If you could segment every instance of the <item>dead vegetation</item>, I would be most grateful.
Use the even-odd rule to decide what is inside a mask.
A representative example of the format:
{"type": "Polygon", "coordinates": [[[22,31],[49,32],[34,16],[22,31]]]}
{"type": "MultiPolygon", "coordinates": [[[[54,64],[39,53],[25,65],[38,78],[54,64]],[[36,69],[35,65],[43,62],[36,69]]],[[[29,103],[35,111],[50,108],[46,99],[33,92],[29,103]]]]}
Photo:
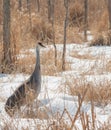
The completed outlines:
{"type": "MultiPolygon", "coordinates": [[[[58,58],[57,56],[57,66],[55,66],[54,50],[55,49],[49,49],[48,51],[44,52],[42,56],[41,57],[41,64],[43,67],[42,74],[45,75],[55,75],[60,72],[62,72],[62,53],[58,51],[57,54],[58,58]]],[[[71,70],[71,67],[70,62],[69,64],[66,60],[66,71],[71,70]]]]}
{"type": "MultiPolygon", "coordinates": [[[[65,129],[70,130],[75,129],[79,129],[75,122],[79,119],[83,130],[97,129],[100,130],[109,130],[111,125],[109,122],[107,122],[98,128],[98,124],[96,121],[96,113],[94,113],[94,104],[99,105],[107,105],[111,100],[111,86],[108,80],[105,85],[101,84],[95,86],[93,83],[87,83],[89,82],[84,83],[84,78],[78,80],[71,76],[69,81],[67,78],[65,85],[68,87],[68,93],[74,96],[78,96],[78,108],[74,117],[72,118],[69,112],[65,108],[61,116],[58,112],[54,117],[55,117],[52,122],[52,117],[50,117],[49,121],[45,114],[47,113],[46,109],[39,115],[33,111],[30,107],[30,110],[25,113],[24,118],[34,118],[32,117],[38,118],[43,117],[40,119],[47,119],[48,121],[47,125],[42,128],[45,129],[49,130],[52,129],[60,130],[65,129]],[[90,120],[90,115],[87,114],[80,111],[81,105],[83,101],[87,102],[91,101],[91,105],[92,123],[90,120]],[[67,123],[64,117],[65,113],[68,117],[71,123],[67,123]],[[87,91],[85,94],[85,89],[87,91]]],[[[22,49],[31,48],[35,46],[35,41],[40,40],[46,43],[50,43],[53,41],[52,30],[52,25],[48,22],[46,13],[47,11],[46,7],[46,3],[42,0],[41,1],[42,10],[39,15],[35,13],[33,8],[32,11],[31,18],[32,24],[32,28],[30,28],[30,17],[26,8],[22,12],[18,11],[14,11],[17,9],[17,3],[15,2],[12,3],[13,7],[12,12],[11,35],[11,39],[12,45],[14,49],[13,52],[15,54],[15,59],[22,49]]],[[[102,45],[111,45],[111,32],[107,31],[108,27],[108,23],[107,21],[108,17],[107,12],[105,6],[104,0],[99,1],[95,0],[90,0],[89,6],[90,10],[89,15],[89,30],[95,34],[94,39],[89,46],[102,45]]],[[[70,5],[69,21],[68,32],[67,42],[77,42],[81,43],[83,40],[80,33],[83,28],[83,16],[84,12],[82,4],[81,5],[82,0],[76,0],[76,2],[72,1],[70,5]]],[[[51,49],[41,55],[41,64],[43,69],[42,72],[43,75],[55,75],[59,72],[61,72],[61,54],[62,53],[58,52],[57,66],[54,65],[54,53],[53,49],[51,49]]],[[[63,43],[63,27],[62,29],[63,23],[64,14],[63,1],[61,0],[57,2],[55,14],[55,39],[56,43],[63,43]]],[[[28,52],[24,55],[28,56],[21,58],[17,58],[16,65],[14,70],[19,72],[26,73],[30,74],[33,70],[35,61],[35,57],[32,53],[28,52]]],[[[3,123],[5,124],[2,130],[18,129],[18,125],[14,124],[12,119],[8,124],[4,118],[3,123]]],[[[71,56],[82,59],[94,59],[94,57],[87,55],[80,55],[75,52],[72,52],[71,56]]],[[[2,28],[1,26],[2,22],[2,18],[0,15],[0,43],[2,43],[2,28]]],[[[35,123],[36,128],[39,130],[41,129],[43,122],[39,124],[35,123]]],[[[110,60],[107,65],[107,71],[111,71],[111,65],[110,60]]],[[[66,70],[71,70],[70,63],[66,62],[66,70]]],[[[30,130],[30,128],[21,128],[24,130],[30,130]]],[[[0,50],[2,50],[1,45],[0,46],[0,50]]],[[[9,69],[8,67],[3,69],[9,69]]],[[[93,72],[88,72],[91,73],[93,72]]]]}
{"type": "Polygon", "coordinates": [[[37,18],[32,22],[34,23],[32,29],[32,36],[36,38],[35,39],[42,41],[47,42],[47,43],[52,41],[53,39],[53,33],[51,24],[48,23],[48,21],[44,21],[41,17],[37,18]]]}
{"type": "Polygon", "coordinates": [[[72,26],[76,26],[81,28],[81,25],[83,25],[84,13],[83,4],[79,3],[81,2],[75,1],[74,4],[71,5],[69,11],[69,20],[70,24],[68,25],[72,26]]]}
{"type": "Polygon", "coordinates": [[[101,83],[101,82],[97,84],[96,82],[91,82],[91,83],[86,80],[87,79],[80,77],[82,78],[77,78],[79,79],[72,77],[74,76],[70,76],[70,80],[66,79],[66,84],[68,91],[68,93],[74,96],[82,96],[84,92],[85,89],[87,89],[87,91],[84,101],[88,102],[92,100],[93,100],[93,102],[97,105],[106,105],[110,102],[111,98],[111,87],[110,83],[111,85],[110,81],[104,81],[104,83],[101,83]],[[92,93],[93,95],[93,99],[91,99],[92,97],[92,93]]]}
{"type": "MultiPolygon", "coordinates": [[[[41,67],[42,75],[55,75],[60,72],[62,72],[62,52],[57,51],[57,65],[55,66],[54,48],[51,47],[51,48],[45,51],[41,54],[41,67]]],[[[27,52],[21,53],[17,56],[18,58],[17,57],[16,68],[16,72],[30,74],[32,73],[35,65],[35,56],[32,52],[28,51],[27,52]]],[[[66,61],[66,71],[71,70],[71,65],[70,63],[66,61]]]]}
{"type": "MultiPolygon", "coordinates": [[[[76,111],[74,116],[72,117],[66,108],[65,107],[61,115],[59,112],[55,114],[51,117],[48,120],[47,116],[46,119],[43,115],[44,110],[40,111],[42,112],[42,115],[40,114],[41,115],[36,117],[39,118],[43,117],[43,118],[44,119],[39,122],[37,119],[36,121],[35,114],[33,115],[34,114],[30,111],[27,112],[30,112],[30,116],[28,113],[24,119],[26,118],[26,117],[30,119],[24,120],[22,121],[24,122],[25,120],[26,125],[24,126],[21,124],[20,123],[22,120],[20,122],[18,119],[18,123],[16,122],[17,120],[12,119],[7,121],[4,119],[2,119],[2,122],[5,124],[1,126],[2,130],[5,130],[18,129],[18,126],[20,130],[30,130],[32,128],[40,130],[44,129],[45,130],[55,129],[58,130],[65,129],[70,130],[74,129],[75,130],[80,130],[80,125],[83,130],[90,129],[106,130],[106,129],[110,130],[110,118],[105,124],[101,124],[96,118],[96,114],[94,108],[94,104],[93,99],[92,99],[94,95],[93,91],[90,96],[91,102],[91,108],[90,106],[91,115],[90,115],[86,113],[81,111],[81,108],[85,98],[87,97],[88,88],[86,88],[83,90],[83,94],[81,95],[82,96],[78,95],[78,107],[76,111]],[[75,122],[78,122],[79,119],[79,125],[75,122]],[[67,120],[65,120],[65,117],[67,117],[67,120]],[[44,120],[45,118],[45,122],[44,120]]],[[[38,112],[38,111],[39,110],[35,111],[38,112]]],[[[46,113],[46,112],[44,113],[45,115],[46,113]]]]}
{"type": "Polygon", "coordinates": [[[111,72],[111,60],[109,60],[106,66],[106,71],[111,72]]]}
{"type": "MultiPolygon", "coordinates": [[[[20,52],[21,49],[31,48],[35,46],[35,41],[40,40],[46,43],[51,44],[53,43],[53,40],[55,40],[55,43],[63,43],[63,37],[64,33],[63,28],[63,22],[65,14],[64,11],[64,5],[62,0],[56,1],[55,8],[54,30],[55,36],[52,35],[53,29],[52,24],[48,21],[47,14],[47,2],[42,0],[40,2],[40,12],[37,12],[37,8],[34,7],[37,5],[34,1],[31,4],[31,15],[29,15],[29,13],[26,5],[27,5],[26,1],[23,1],[22,9],[20,11],[18,8],[18,2],[16,1],[12,1],[11,6],[12,4],[11,13],[11,38],[12,48],[13,58],[15,62],[11,70],[16,71],[16,63],[18,62],[16,57],[20,52]]],[[[108,33],[108,14],[105,1],[103,0],[100,2],[96,0],[91,0],[89,3],[89,14],[88,12],[89,18],[88,29],[93,32],[96,36],[94,36],[94,40],[92,41],[90,45],[110,45],[110,30],[108,33]]],[[[74,43],[74,42],[78,43],[82,43],[84,38],[83,37],[81,33],[82,33],[84,25],[83,23],[84,15],[84,2],[81,0],[76,0],[74,1],[70,1],[69,8],[69,21],[67,29],[67,43],[74,43]]],[[[0,26],[0,31],[1,37],[3,32],[2,29],[2,23],[0,26]]],[[[0,23],[4,22],[2,17],[0,17],[0,18],[0,23]]],[[[0,39],[0,43],[2,44],[2,36],[0,39]]],[[[2,6],[0,6],[0,10],[2,10],[2,6]]],[[[27,69],[25,68],[24,70],[23,68],[23,72],[27,69]]],[[[3,68],[7,70],[7,67],[3,68]]]]}
{"type": "Polygon", "coordinates": [[[111,31],[109,30],[110,31],[105,31],[101,33],[98,33],[94,38],[90,44],[90,46],[110,46],[111,44],[111,31]]]}
{"type": "Polygon", "coordinates": [[[78,51],[72,51],[70,55],[71,56],[75,58],[82,59],[84,59],[89,60],[87,59],[92,60],[93,60],[97,58],[97,57],[92,56],[90,53],[91,52],[88,52],[84,54],[78,54],[78,51]]]}

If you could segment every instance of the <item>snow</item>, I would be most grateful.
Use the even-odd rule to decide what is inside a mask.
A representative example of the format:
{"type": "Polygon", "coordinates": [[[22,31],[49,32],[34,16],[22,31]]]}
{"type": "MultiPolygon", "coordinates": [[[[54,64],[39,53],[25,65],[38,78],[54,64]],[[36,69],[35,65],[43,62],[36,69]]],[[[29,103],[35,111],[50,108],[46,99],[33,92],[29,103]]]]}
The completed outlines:
{"type": "MultiPolygon", "coordinates": [[[[67,47],[66,56],[66,60],[71,63],[71,66],[72,70],[59,73],[58,72],[58,76],[42,76],[42,88],[40,94],[38,98],[44,106],[45,106],[51,110],[53,114],[58,113],[62,114],[64,110],[65,107],[68,112],[69,112],[71,117],[74,118],[75,113],[77,112],[78,106],[78,97],[67,94],[62,91],[61,90],[66,79],[72,77],[79,80],[84,80],[82,81],[92,83],[96,86],[95,87],[99,86],[99,84],[103,84],[104,85],[111,82],[111,73],[103,69],[111,58],[111,47],[90,47],[86,44],[81,45],[77,44],[68,44],[67,47]],[[89,55],[93,57],[94,57],[94,59],[85,59],[84,57],[81,59],[71,56],[72,51],[76,52],[80,55],[89,55]],[[88,73],[91,71],[93,73],[88,73]],[[98,59],[95,58],[99,57],[98,59]]],[[[28,125],[29,126],[31,130],[35,129],[35,123],[36,121],[38,125],[42,123],[47,124],[47,120],[33,119],[19,118],[11,119],[7,114],[4,109],[4,105],[7,99],[20,84],[29,78],[29,75],[21,74],[10,74],[12,75],[6,74],[0,74],[0,92],[1,90],[0,99],[0,119],[10,123],[10,119],[16,126],[16,123],[18,123],[18,129],[21,130],[23,126],[25,129],[28,125]]],[[[94,108],[96,115],[96,120],[104,124],[110,118],[111,114],[111,104],[108,104],[103,106],[99,105],[95,105],[94,108]]],[[[91,103],[89,102],[83,102],[81,109],[81,111],[90,115],[91,117],[91,103]]],[[[47,50],[42,50],[42,54],[44,51],[48,51],[49,49],[53,49],[53,45],[49,45],[46,49],[47,50]]],[[[57,49],[58,51],[62,51],[63,47],[63,45],[57,45],[57,49]]],[[[76,123],[77,125],[81,130],[80,122],[79,117],[76,123]]],[[[0,126],[4,125],[3,121],[0,121],[0,126]]],[[[34,49],[30,49],[31,52],[35,54],[34,49]]],[[[20,57],[21,59],[24,54],[20,57]]]]}

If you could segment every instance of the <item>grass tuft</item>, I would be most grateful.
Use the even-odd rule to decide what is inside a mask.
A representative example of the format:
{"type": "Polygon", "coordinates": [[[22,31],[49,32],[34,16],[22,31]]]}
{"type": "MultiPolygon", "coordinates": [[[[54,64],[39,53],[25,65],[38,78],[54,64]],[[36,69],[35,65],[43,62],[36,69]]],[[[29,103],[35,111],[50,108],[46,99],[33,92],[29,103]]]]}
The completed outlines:
{"type": "Polygon", "coordinates": [[[75,3],[70,6],[69,13],[69,17],[70,25],[72,26],[76,26],[80,27],[83,22],[84,16],[84,11],[83,6],[80,2],[76,1],[75,3]]]}
{"type": "Polygon", "coordinates": [[[72,76],[70,76],[70,81],[68,77],[66,80],[66,84],[69,95],[70,94],[74,96],[78,96],[78,95],[82,96],[84,94],[84,90],[86,89],[88,90],[86,95],[84,101],[88,102],[91,101],[92,97],[92,96],[91,96],[93,92],[93,101],[96,103],[94,104],[101,105],[107,105],[111,100],[111,86],[109,81],[104,81],[104,84],[100,83],[99,84],[93,83],[91,83],[87,81],[83,78],[78,78],[80,79],[75,78],[72,76]]]}
{"type": "Polygon", "coordinates": [[[109,31],[111,30],[107,31],[97,34],[93,40],[90,44],[90,46],[110,46],[111,44],[111,31],[109,31]]]}
{"type": "MultiPolygon", "coordinates": [[[[55,75],[60,72],[62,72],[62,53],[61,52],[57,52],[57,57],[58,55],[57,60],[57,66],[55,66],[55,60],[54,53],[54,49],[49,49],[48,51],[44,52],[41,56],[41,63],[43,67],[42,74],[45,75],[55,75]]],[[[69,70],[71,70],[71,67],[70,62],[69,64],[66,60],[66,71],[69,70]]]]}
{"type": "Polygon", "coordinates": [[[53,33],[51,23],[50,25],[47,21],[43,21],[45,20],[40,17],[39,17],[33,21],[34,25],[33,23],[32,32],[32,36],[36,39],[42,41],[48,42],[52,41],[53,37],[53,33]]]}

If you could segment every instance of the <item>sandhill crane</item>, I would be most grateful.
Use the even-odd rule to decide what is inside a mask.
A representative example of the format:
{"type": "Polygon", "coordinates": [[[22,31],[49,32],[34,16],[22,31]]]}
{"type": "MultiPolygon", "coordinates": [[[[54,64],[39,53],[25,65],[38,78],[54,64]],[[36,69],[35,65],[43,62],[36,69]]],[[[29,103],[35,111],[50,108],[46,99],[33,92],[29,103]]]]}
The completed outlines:
{"type": "Polygon", "coordinates": [[[5,106],[5,111],[11,116],[13,116],[16,110],[19,110],[21,106],[22,106],[28,103],[33,102],[36,97],[37,99],[38,94],[40,93],[41,87],[41,77],[40,62],[40,57],[39,50],[40,52],[40,47],[46,47],[40,42],[38,42],[36,49],[36,63],[35,68],[32,74],[29,79],[19,86],[14,92],[7,100],[5,106]]]}

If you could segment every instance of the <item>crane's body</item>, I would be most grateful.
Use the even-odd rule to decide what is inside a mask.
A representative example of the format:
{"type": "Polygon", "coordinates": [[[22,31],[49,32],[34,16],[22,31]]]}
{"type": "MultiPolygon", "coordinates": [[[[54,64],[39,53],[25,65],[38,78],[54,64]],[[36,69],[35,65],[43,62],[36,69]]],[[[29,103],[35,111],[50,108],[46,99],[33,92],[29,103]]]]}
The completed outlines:
{"type": "Polygon", "coordinates": [[[32,74],[29,79],[19,86],[14,92],[7,100],[5,105],[5,109],[7,113],[11,116],[13,116],[13,115],[16,110],[16,109],[20,109],[20,107],[27,104],[28,103],[33,102],[36,97],[37,99],[38,94],[40,93],[41,87],[41,76],[40,61],[40,53],[39,55],[40,51],[39,53],[40,49],[40,46],[44,47],[46,46],[43,46],[40,42],[37,44],[36,51],[36,63],[35,68],[32,74]]]}

